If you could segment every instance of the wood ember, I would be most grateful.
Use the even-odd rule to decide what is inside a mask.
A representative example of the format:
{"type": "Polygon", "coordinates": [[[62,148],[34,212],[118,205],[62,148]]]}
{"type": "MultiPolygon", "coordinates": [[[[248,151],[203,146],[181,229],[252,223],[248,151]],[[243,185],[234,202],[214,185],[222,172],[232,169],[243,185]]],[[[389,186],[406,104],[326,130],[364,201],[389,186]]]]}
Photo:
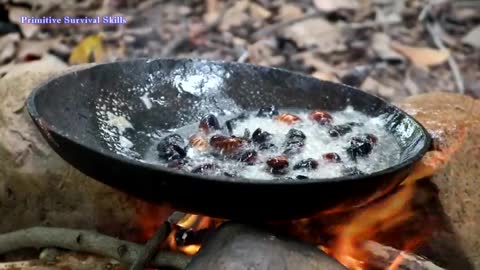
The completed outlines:
{"type": "Polygon", "coordinates": [[[345,268],[333,259],[315,247],[304,243],[289,239],[282,239],[268,233],[244,225],[232,223],[226,223],[220,227],[216,233],[210,238],[206,240],[197,256],[194,257],[186,269],[189,270],[206,269],[213,270],[221,270],[225,269],[234,270],[244,270],[291,269],[316,270],[320,269],[329,270],[340,270],[345,268]]]}

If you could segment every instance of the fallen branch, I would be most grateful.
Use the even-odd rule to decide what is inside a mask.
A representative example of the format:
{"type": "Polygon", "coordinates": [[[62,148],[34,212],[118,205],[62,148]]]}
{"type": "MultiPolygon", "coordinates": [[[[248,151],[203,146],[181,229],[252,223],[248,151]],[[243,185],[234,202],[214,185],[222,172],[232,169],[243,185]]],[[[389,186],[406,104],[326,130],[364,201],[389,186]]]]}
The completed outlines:
{"type": "MultiPolygon", "coordinates": [[[[25,248],[33,248],[56,247],[73,251],[90,253],[112,258],[126,264],[132,264],[141,254],[142,250],[142,246],[134,243],[118,239],[90,231],[59,228],[39,227],[20,230],[0,235],[0,254],[25,248]]],[[[157,267],[168,267],[178,269],[184,269],[190,261],[189,256],[164,251],[159,253],[151,260],[150,265],[157,267]]]]}
{"type": "Polygon", "coordinates": [[[245,50],[239,57],[237,60],[238,63],[245,63],[248,59],[250,55],[249,56],[249,51],[247,50],[245,50]]]}
{"type": "Polygon", "coordinates": [[[153,237],[145,244],[141,253],[130,267],[130,270],[143,270],[157,253],[159,245],[167,238],[171,230],[171,226],[170,222],[166,221],[157,231],[153,237]]]}
{"type": "Polygon", "coordinates": [[[385,246],[376,242],[371,241],[367,241],[364,247],[370,254],[369,265],[374,269],[387,269],[410,270],[446,270],[438,266],[424,258],[404,251],[401,251],[391,247],[385,246]],[[395,268],[389,268],[393,263],[397,263],[395,268]]]}

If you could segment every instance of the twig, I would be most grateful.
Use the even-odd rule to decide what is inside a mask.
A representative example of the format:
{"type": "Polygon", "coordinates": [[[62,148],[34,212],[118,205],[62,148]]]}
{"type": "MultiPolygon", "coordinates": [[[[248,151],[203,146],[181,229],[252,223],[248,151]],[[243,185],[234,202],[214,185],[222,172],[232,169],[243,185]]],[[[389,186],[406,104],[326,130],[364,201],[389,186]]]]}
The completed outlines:
{"type": "Polygon", "coordinates": [[[240,56],[237,61],[239,63],[243,63],[247,61],[249,57],[249,52],[248,50],[244,50],[242,54],[240,56]]]}
{"type": "Polygon", "coordinates": [[[384,19],[386,20],[372,21],[368,21],[357,23],[352,23],[346,24],[342,27],[347,28],[354,29],[370,28],[374,28],[380,26],[388,26],[401,23],[401,20],[395,19],[384,19]]]}
{"type": "Polygon", "coordinates": [[[324,15],[324,12],[320,11],[313,11],[315,12],[308,13],[301,17],[292,19],[287,21],[283,21],[270,25],[258,30],[252,34],[252,39],[257,40],[262,37],[266,35],[268,35],[288,26],[307,20],[313,18],[324,15]]]}
{"type": "Polygon", "coordinates": [[[187,31],[181,35],[180,35],[167,45],[161,53],[162,57],[166,57],[171,55],[175,50],[181,46],[186,43],[192,38],[194,38],[213,30],[213,29],[217,28],[220,23],[222,22],[226,12],[228,9],[228,7],[225,7],[218,17],[216,19],[201,30],[197,32],[192,35],[187,31]]]}
{"type": "Polygon", "coordinates": [[[424,6],[419,14],[419,15],[417,19],[419,22],[423,22],[426,17],[428,14],[432,6],[432,0],[428,1],[426,5],[424,6]]]}
{"type": "MultiPolygon", "coordinates": [[[[48,227],[34,227],[32,228],[20,230],[0,235],[0,254],[24,248],[32,248],[55,247],[74,251],[91,253],[115,259],[126,264],[132,264],[142,251],[142,246],[134,243],[118,239],[90,231],[48,227]]],[[[152,260],[150,264],[156,267],[169,267],[177,269],[184,269],[191,259],[187,256],[182,254],[176,254],[169,252],[160,252],[152,260]]]]}
{"type": "Polygon", "coordinates": [[[159,244],[163,242],[168,236],[171,230],[170,222],[166,221],[160,228],[156,233],[145,245],[141,253],[134,262],[129,269],[132,270],[143,270],[144,268],[150,261],[158,251],[159,244]]]}
{"type": "MultiPolygon", "coordinates": [[[[455,82],[457,90],[463,95],[465,91],[464,82],[458,66],[452,54],[450,54],[448,59],[448,63],[453,75],[455,82]]],[[[430,35],[436,47],[442,50],[445,50],[446,48],[442,41],[438,36],[434,28],[430,23],[426,23],[426,28],[430,35]]]]}

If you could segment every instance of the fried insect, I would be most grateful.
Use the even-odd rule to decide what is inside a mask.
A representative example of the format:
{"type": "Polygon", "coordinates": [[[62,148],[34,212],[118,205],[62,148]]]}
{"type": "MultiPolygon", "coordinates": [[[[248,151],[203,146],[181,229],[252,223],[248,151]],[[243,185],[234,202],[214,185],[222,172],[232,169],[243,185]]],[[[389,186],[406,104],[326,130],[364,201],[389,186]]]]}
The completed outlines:
{"type": "Polygon", "coordinates": [[[293,124],[297,122],[301,121],[301,118],[298,116],[291,114],[286,113],[278,115],[275,119],[278,121],[289,124],[293,124]]]}
{"type": "Polygon", "coordinates": [[[284,156],[279,156],[272,158],[267,161],[267,164],[269,168],[269,171],[273,174],[277,174],[275,175],[282,174],[286,174],[288,170],[289,162],[288,163],[288,158],[284,156]]]}
{"type": "Polygon", "coordinates": [[[222,135],[215,135],[211,137],[210,141],[210,145],[216,150],[224,154],[230,154],[234,153],[248,143],[245,139],[233,136],[230,137],[222,135]]]}
{"type": "Polygon", "coordinates": [[[328,113],[323,111],[317,110],[315,110],[309,114],[309,118],[314,121],[321,125],[328,125],[332,123],[333,117],[328,113]]]}
{"type": "Polygon", "coordinates": [[[193,134],[189,139],[189,144],[194,148],[202,152],[207,150],[209,146],[209,144],[206,138],[199,134],[193,134]]]}
{"type": "Polygon", "coordinates": [[[326,153],[322,155],[322,157],[325,161],[333,163],[338,163],[342,162],[341,158],[337,153],[331,152],[330,153],[326,153]]]}

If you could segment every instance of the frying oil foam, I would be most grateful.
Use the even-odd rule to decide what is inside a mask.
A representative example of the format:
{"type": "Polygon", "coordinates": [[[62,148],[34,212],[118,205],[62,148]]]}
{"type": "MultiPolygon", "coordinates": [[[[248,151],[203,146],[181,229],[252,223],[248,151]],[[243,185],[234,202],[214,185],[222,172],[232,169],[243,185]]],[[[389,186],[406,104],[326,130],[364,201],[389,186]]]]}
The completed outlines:
{"type": "MultiPolygon", "coordinates": [[[[384,129],[385,122],[382,116],[371,118],[348,107],[345,111],[331,112],[333,119],[332,125],[338,125],[353,122],[364,124],[352,128],[352,132],[337,138],[330,137],[328,133],[328,127],[317,124],[308,119],[309,111],[281,111],[280,113],[292,113],[300,117],[303,121],[291,125],[268,118],[255,118],[256,112],[252,112],[247,119],[237,123],[233,133],[237,136],[242,136],[247,128],[252,134],[258,127],[274,135],[271,142],[277,146],[277,150],[257,151],[259,163],[250,166],[235,160],[219,157],[215,157],[208,153],[191,148],[187,151],[187,158],[191,161],[182,169],[189,171],[200,165],[209,163],[218,165],[218,169],[208,172],[209,175],[223,175],[227,173],[243,178],[262,180],[286,179],[291,178],[295,179],[299,175],[306,176],[311,179],[321,179],[338,177],[342,176],[342,169],[349,167],[355,167],[365,173],[369,173],[381,170],[398,161],[400,156],[400,148],[394,137],[384,129]],[[266,160],[282,154],[287,133],[292,128],[299,129],[306,135],[305,146],[302,152],[289,158],[289,169],[286,175],[274,175],[270,173],[266,165],[266,160]],[[352,161],[347,154],[346,149],[350,144],[351,137],[366,133],[374,134],[378,138],[378,142],[373,148],[372,152],[366,157],[357,159],[357,162],[352,161]],[[293,170],[293,166],[298,162],[313,157],[319,164],[318,169],[309,171],[303,170],[293,170]],[[331,152],[337,153],[342,159],[342,163],[331,163],[323,160],[322,155],[331,152]]],[[[187,140],[197,130],[198,122],[190,126],[181,128],[174,131],[187,140]]],[[[163,162],[156,158],[156,144],[145,158],[150,162],[163,162]]],[[[216,132],[226,134],[225,130],[216,132]]],[[[222,124],[226,119],[220,119],[222,124]]],[[[299,180],[286,180],[290,182],[299,180]]]]}

